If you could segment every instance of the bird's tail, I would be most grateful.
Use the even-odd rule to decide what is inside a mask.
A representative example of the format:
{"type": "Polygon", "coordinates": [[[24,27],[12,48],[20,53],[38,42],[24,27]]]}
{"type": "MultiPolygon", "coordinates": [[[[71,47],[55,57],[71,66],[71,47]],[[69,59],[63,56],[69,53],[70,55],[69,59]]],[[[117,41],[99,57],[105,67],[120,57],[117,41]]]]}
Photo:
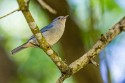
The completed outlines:
{"type": "Polygon", "coordinates": [[[23,44],[20,46],[19,46],[11,51],[12,55],[13,55],[18,52],[28,47],[25,47],[26,43],[25,43],[23,44]]]}

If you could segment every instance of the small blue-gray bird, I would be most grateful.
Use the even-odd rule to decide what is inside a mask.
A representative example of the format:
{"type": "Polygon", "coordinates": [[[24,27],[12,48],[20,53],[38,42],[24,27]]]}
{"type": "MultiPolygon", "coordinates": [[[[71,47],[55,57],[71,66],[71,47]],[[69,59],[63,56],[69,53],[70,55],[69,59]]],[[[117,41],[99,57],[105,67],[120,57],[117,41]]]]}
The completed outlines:
{"type": "MultiPolygon", "coordinates": [[[[64,16],[60,16],[54,19],[51,23],[40,30],[43,35],[48,43],[52,46],[54,44],[60,39],[64,32],[66,19],[68,16],[68,15],[64,16]]],[[[13,54],[14,54],[28,47],[39,47],[39,44],[34,36],[31,36],[29,40],[27,42],[16,48],[11,51],[12,53],[13,54]]]]}

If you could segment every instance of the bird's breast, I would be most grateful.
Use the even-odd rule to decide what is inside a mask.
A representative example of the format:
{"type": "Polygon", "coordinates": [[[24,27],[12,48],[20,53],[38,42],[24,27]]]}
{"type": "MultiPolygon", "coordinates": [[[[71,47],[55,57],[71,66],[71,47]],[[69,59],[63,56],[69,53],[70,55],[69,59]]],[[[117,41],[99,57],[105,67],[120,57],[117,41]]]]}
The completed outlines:
{"type": "Polygon", "coordinates": [[[50,29],[47,31],[43,33],[43,35],[49,44],[52,45],[56,43],[61,37],[63,35],[65,26],[60,25],[56,25],[54,26],[50,29]]]}

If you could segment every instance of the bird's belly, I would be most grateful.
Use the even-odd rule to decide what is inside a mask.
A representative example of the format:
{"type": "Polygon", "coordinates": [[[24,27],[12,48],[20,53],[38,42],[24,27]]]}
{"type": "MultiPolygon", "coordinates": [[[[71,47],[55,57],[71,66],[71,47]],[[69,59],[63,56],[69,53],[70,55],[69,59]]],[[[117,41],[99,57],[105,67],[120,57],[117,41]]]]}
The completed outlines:
{"type": "Polygon", "coordinates": [[[44,33],[43,34],[43,35],[49,44],[52,45],[56,43],[61,37],[63,33],[64,32],[59,30],[57,31],[52,31],[52,29],[50,33],[50,31],[48,31],[44,33]]]}

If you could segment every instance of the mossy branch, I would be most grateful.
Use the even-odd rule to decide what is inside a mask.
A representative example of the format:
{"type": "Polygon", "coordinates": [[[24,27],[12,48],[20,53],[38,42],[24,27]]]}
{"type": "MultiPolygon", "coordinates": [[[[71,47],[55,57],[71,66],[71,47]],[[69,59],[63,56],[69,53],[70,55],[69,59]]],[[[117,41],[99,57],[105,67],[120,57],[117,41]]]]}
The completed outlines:
{"type": "Polygon", "coordinates": [[[125,17],[123,18],[117,23],[111,28],[113,29],[109,29],[109,30],[104,36],[102,33],[101,37],[91,49],[81,57],[73,62],[69,65],[71,71],[70,75],[68,74],[64,74],[66,75],[62,74],[62,75],[57,81],[57,83],[61,83],[67,78],[79,71],[80,69],[84,68],[87,64],[92,63],[94,63],[95,65],[95,63],[92,59],[99,54],[102,49],[108,44],[118,35],[123,31],[125,31],[125,17]]]}
{"type": "Polygon", "coordinates": [[[17,1],[19,5],[20,9],[22,12],[30,28],[33,34],[36,38],[40,46],[40,48],[42,48],[46,54],[50,57],[60,70],[61,72],[65,72],[69,71],[69,68],[67,64],[65,63],[63,63],[65,62],[61,60],[61,59],[57,54],[51,47],[47,42],[39,30],[39,29],[32,16],[30,12],[28,7],[29,5],[30,4],[26,3],[30,1],[24,2],[27,0],[17,0],[17,1]]]}

